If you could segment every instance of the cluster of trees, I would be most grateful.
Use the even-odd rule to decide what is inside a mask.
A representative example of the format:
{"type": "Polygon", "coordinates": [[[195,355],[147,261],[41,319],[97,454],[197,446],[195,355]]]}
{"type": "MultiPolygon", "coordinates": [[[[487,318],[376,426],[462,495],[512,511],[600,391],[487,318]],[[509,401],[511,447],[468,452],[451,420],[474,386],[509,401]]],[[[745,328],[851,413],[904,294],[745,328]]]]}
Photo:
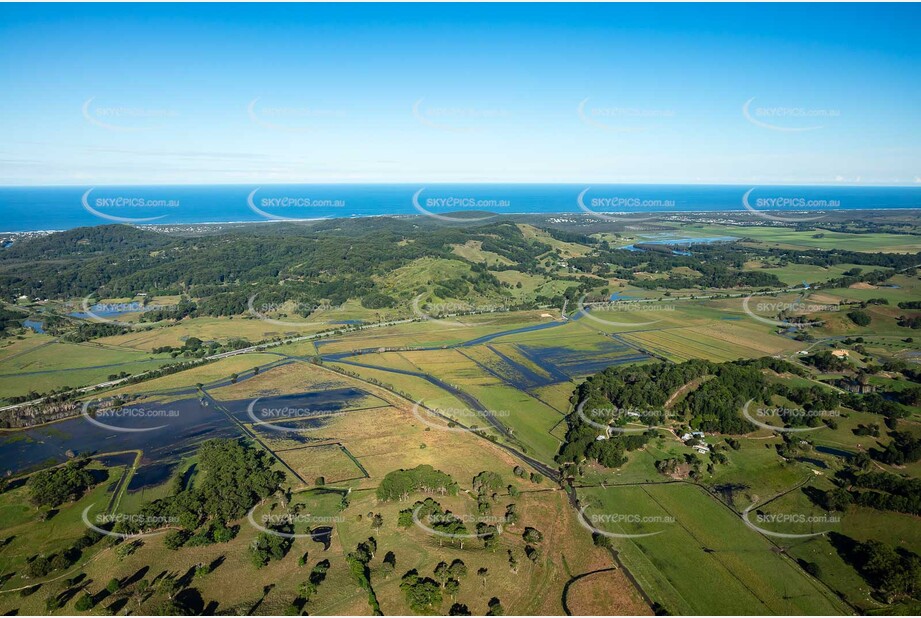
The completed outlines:
{"type": "Polygon", "coordinates": [[[164,320],[178,320],[195,315],[197,310],[197,306],[195,302],[186,297],[182,297],[178,303],[174,305],[166,307],[162,307],[146,311],[140,316],[139,321],[144,322],[158,322],[164,320]]]}
{"type": "MultiPolygon", "coordinates": [[[[228,526],[229,522],[241,518],[255,505],[274,494],[280,486],[285,474],[273,469],[264,452],[232,439],[215,439],[204,442],[198,449],[198,464],[202,479],[192,487],[177,489],[173,495],[150,502],[141,509],[139,517],[130,521],[151,522],[168,521],[180,529],[167,535],[166,545],[176,548],[190,543],[198,545],[229,541],[236,533],[235,528],[228,526]]],[[[262,548],[274,556],[282,546],[276,546],[277,535],[268,535],[273,539],[263,539],[262,548]]],[[[138,532],[138,524],[120,521],[114,526],[117,532],[138,532]]]]}
{"type": "Polygon", "coordinates": [[[275,534],[271,532],[261,532],[250,546],[250,554],[253,564],[258,568],[265,566],[272,560],[281,560],[288,552],[292,544],[291,537],[286,534],[294,531],[289,527],[287,528],[280,528],[276,531],[284,533],[282,534],[275,534]]]}
{"type": "Polygon", "coordinates": [[[908,479],[884,472],[877,472],[857,476],[853,483],[854,487],[876,491],[855,492],[855,500],[858,504],[882,510],[890,510],[921,515],[921,480],[915,479],[908,479]]]}
{"type": "MultiPolygon", "coordinates": [[[[433,573],[433,577],[422,577],[416,569],[409,570],[401,579],[400,588],[403,591],[410,609],[417,613],[438,614],[445,593],[455,602],[461,583],[461,579],[467,576],[468,570],[464,562],[458,558],[449,563],[443,561],[437,564],[433,573]]],[[[448,615],[470,615],[469,609],[465,606],[454,602],[448,615]]]]}
{"type": "Polygon", "coordinates": [[[880,541],[871,540],[864,543],[855,543],[849,552],[849,558],[863,578],[888,602],[907,597],[918,599],[921,592],[921,556],[901,548],[894,548],[880,541]]]}
{"type": "Polygon", "coordinates": [[[181,356],[192,358],[202,358],[220,353],[226,351],[230,351],[250,347],[255,344],[244,338],[231,338],[222,344],[215,341],[205,342],[197,337],[191,336],[186,339],[181,347],[167,346],[156,347],[152,351],[153,354],[169,354],[174,358],[181,356]]]}
{"type": "Polygon", "coordinates": [[[98,338],[123,334],[131,331],[127,327],[108,322],[91,322],[78,320],[69,316],[52,314],[42,316],[43,328],[44,333],[59,337],[63,340],[74,343],[79,343],[98,338]]]}
{"type": "MultiPolygon", "coordinates": [[[[434,580],[427,577],[420,577],[415,570],[410,571],[404,575],[401,581],[401,589],[405,594],[410,608],[418,612],[439,608],[442,601],[442,591],[447,594],[455,601],[460,587],[460,578],[467,576],[467,568],[463,561],[455,558],[450,565],[442,560],[434,569],[434,580]]],[[[466,607],[455,603],[452,607],[450,615],[469,615],[469,611],[466,607]]]]}
{"type": "Polygon", "coordinates": [[[491,510],[491,506],[498,498],[498,492],[505,488],[504,482],[501,476],[495,472],[487,471],[482,471],[473,478],[473,489],[477,494],[478,511],[480,515],[488,514],[491,510]]]}
{"type": "Polygon", "coordinates": [[[19,330],[22,326],[22,321],[26,318],[26,314],[16,310],[11,310],[5,307],[0,307],[0,337],[7,336],[11,331],[19,330]]]}
{"type": "Polygon", "coordinates": [[[901,465],[918,461],[921,457],[921,438],[917,438],[907,432],[894,431],[889,435],[892,439],[882,450],[876,449],[871,449],[870,453],[873,458],[884,463],[894,465],[901,465]]]}
{"type": "Polygon", "coordinates": [[[834,355],[829,351],[823,350],[808,355],[802,358],[804,362],[813,366],[822,372],[840,372],[850,367],[846,359],[834,355]]]}
{"type": "Polygon", "coordinates": [[[657,471],[664,475],[671,475],[676,473],[680,466],[684,465],[688,466],[688,476],[695,479],[699,478],[701,460],[695,453],[686,453],[681,457],[671,457],[657,460],[654,465],[657,471]]]}
{"type": "Polygon", "coordinates": [[[522,535],[522,537],[526,543],[525,552],[526,556],[535,564],[541,556],[541,551],[538,546],[543,540],[543,535],[538,529],[531,527],[526,527],[522,535]]]}
{"type": "Polygon", "coordinates": [[[437,614],[443,599],[441,586],[433,578],[420,576],[417,570],[413,569],[405,574],[401,579],[400,588],[403,592],[410,608],[416,613],[437,614]]]}
{"type": "MultiPolygon", "coordinates": [[[[749,399],[760,405],[770,404],[772,395],[781,395],[799,404],[807,411],[836,409],[841,402],[838,394],[819,387],[792,387],[767,381],[761,370],[804,375],[803,369],[785,361],[771,358],[741,360],[717,364],[701,360],[692,360],[685,363],[611,367],[589,378],[576,389],[571,401],[578,407],[567,418],[568,428],[566,439],[556,459],[561,463],[595,460],[608,467],[618,467],[626,461],[626,452],[643,447],[655,434],[655,430],[638,433],[612,433],[607,439],[597,425],[622,426],[627,418],[623,411],[641,411],[633,420],[658,421],[668,415],[685,423],[692,430],[728,434],[745,434],[755,427],[741,415],[741,409],[749,399]],[[664,407],[669,397],[680,388],[695,381],[700,382],[683,400],[676,402],[667,415],[664,407]]],[[[817,415],[799,414],[792,411],[782,418],[786,426],[817,425],[825,420],[817,415]]],[[[670,474],[680,462],[663,462],[663,471],[670,474]]],[[[711,458],[717,464],[721,457],[711,458]]]]}
{"type": "MultiPolygon", "coordinates": [[[[47,555],[37,555],[32,557],[27,561],[26,572],[30,578],[40,578],[56,571],[63,571],[69,568],[79,561],[86,549],[96,544],[103,536],[97,532],[89,530],[70,546],[61,551],[47,555]]],[[[0,543],[1,547],[5,543],[0,543]]]]}
{"type": "Polygon", "coordinates": [[[853,310],[846,314],[849,319],[856,325],[861,327],[865,327],[871,325],[871,316],[867,312],[860,310],[853,310]]]}
{"type": "Polygon", "coordinates": [[[882,366],[882,369],[886,371],[900,373],[909,380],[917,383],[921,383],[921,370],[916,366],[901,360],[891,359],[885,362],[882,366]]]}
{"type": "Polygon", "coordinates": [[[594,424],[621,423],[624,416],[618,412],[625,410],[662,410],[670,394],[685,384],[708,374],[711,370],[711,364],[705,361],[692,361],[678,365],[658,364],[638,366],[610,367],[588,378],[576,388],[572,401],[578,408],[567,417],[568,429],[565,441],[557,457],[558,463],[577,462],[589,457],[589,449],[597,449],[595,442],[608,442],[595,440],[602,431],[594,424]]]}
{"type": "Polygon", "coordinates": [[[513,470],[515,476],[523,479],[528,477],[532,483],[539,484],[543,481],[543,476],[538,473],[534,472],[528,473],[523,467],[516,465],[513,470]]]}
{"type": "Polygon", "coordinates": [[[419,492],[446,495],[455,495],[457,491],[457,484],[449,475],[426,464],[410,469],[402,469],[390,472],[383,478],[376,491],[377,498],[383,501],[396,500],[405,501],[412,493],[419,492]]]}
{"type": "MultiPolygon", "coordinates": [[[[609,439],[597,439],[601,432],[596,424],[622,424],[625,410],[658,411],[664,415],[664,406],[671,394],[692,381],[700,381],[700,385],[672,407],[671,415],[682,420],[695,430],[728,434],[745,434],[755,428],[741,415],[742,406],[750,399],[767,404],[778,389],[763,378],[762,369],[800,374],[802,370],[787,362],[770,358],[755,360],[743,360],[717,364],[701,360],[692,360],[684,363],[610,367],[588,379],[576,388],[572,401],[582,405],[567,417],[568,429],[565,442],[556,458],[560,463],[594,459],[611,468],[623,464],[625,451],[640,447],[650,439],[651,434],[621,434],[609,439]]],[[[825,397],[818,391],[808,390],[798,393],[786,388],[783,392],[816,406],[825,403],[825,397]]]]}
{"type": "Polygon", "coordinates": [[[346,557],[346,561],[353,578],[363,590],[367,592],[369,604],[375,616],[383,615],[371,583],[369,564],[377,550],[377,542],[372,536],[368,540],[358,544],[355,551],[349,553],[346,557]]]}
{"type": "Polygon", "coordinates": [[[40,471],[31,476],[27,484],[30,491],[30,500],[34,505],[54,508],[66,502],[79,499],[88,489],[96,484],[98,480],[91,471],[87,470],[88,459],[70,460],[63,466],[40,471]]]}
{"type": "MultiPolygon", "coordinates": [[[[839,473],[838,481],[841,486],[835,489],[816,493],[814,497],[816,502],[825,509],[833,511],[845,511],[851,504],[882,510],[902,512],[921,516],[921,480],[904,478],[885,472],[874,472],[862,474],[854,474],[850,472],[839,473]]],[[[855,465],[852,461],[852,468],[860,470],[861,465],[855,465]]]]}
{"type": "MultiPolygon", "coordinates": [[[[857,411],[866,412],[882,415],[888,419],[896,419],[904,417],[910,412],[899,405],[899,400],[903,397],[897,393],[888,393],[872,392],[874,393],[858,394],[850,393],[842,396],[841,400],[843,406],[857,411]]],[[[913,397],[914,393],[908,393],[905,398],[913,397]]]]}

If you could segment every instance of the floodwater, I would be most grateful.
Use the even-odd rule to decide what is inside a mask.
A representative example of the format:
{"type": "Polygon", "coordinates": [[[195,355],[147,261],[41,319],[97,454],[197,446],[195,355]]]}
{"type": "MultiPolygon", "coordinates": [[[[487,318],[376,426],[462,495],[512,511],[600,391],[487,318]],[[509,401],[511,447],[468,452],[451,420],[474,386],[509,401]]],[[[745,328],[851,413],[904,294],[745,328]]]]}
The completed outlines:
{"type": "MultiPolygon", "coordinates": [[[[99,414],[91,419],[82,416],[34,428],[0,433],[0,473],[21,474],[64,462],[72,455],[116,453],[124,451],[142,451],[141,465],[131,480],[129,490],[156,485],[168,480],[183,457],[191,454],[200,443],[208,439],[243,437],[243,432],[225,413],[216,406],[193,397],[167,403],[147,402],[127,405],[113,415],[99,414]]],[[[367,394],[359,389],[345,388],[259,399],[256,410],[273,407],[301,410],[305,418],[343,409],[353,400],[367,394]]],[[[253,422],[246,413],[251,400],[220,402],[240,422],[253,422]]],[[[106,459],[120,464],[133,460],[133,452],[129,459],[106,459]]]]}

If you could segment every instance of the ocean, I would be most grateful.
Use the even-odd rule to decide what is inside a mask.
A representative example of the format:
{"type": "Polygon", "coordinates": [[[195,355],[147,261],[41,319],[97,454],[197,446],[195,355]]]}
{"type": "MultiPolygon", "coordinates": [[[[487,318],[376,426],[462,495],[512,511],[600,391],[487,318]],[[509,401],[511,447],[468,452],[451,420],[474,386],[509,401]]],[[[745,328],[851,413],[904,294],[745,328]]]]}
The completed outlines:
{"type": "Polygon", "coordinates": [[[921,187],[789,186],[665,185],[461,184],[397,185],[345,184],[329,185],[289,185],[14,187],[0,188],[0,232],[60,230],[118,222],[142,224],[171,224],[176,225],[391,215],[426,215],[450,221],[454,212],[483,211],[500,214],[527,213],[634,213],[634,220],[642,219],[637,213],[748,211],[759,213],[796,213],[820,211],[921,208],[921,187]]]}

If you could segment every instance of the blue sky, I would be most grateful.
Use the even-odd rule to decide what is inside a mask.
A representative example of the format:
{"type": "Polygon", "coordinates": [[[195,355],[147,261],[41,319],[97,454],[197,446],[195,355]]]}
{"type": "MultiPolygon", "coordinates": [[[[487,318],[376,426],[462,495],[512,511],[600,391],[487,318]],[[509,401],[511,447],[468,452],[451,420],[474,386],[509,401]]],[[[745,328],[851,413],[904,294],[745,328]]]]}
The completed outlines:
{"type": "Polygon", "coordinates": [[[328,182],[621,182],[749,184],[921,184],[921,8],[917,5],[545,5],[101,5],[0,5],[0,185],[328,182]]]}

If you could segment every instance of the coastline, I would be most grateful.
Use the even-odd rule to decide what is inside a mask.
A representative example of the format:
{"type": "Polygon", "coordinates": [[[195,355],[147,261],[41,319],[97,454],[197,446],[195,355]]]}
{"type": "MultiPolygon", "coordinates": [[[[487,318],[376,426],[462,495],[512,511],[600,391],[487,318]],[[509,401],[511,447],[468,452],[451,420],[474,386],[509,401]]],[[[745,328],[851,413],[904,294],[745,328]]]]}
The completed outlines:
{"type": "MultiPolygon", "coordinates": [[[[530,211],[495,213],[496,217],[578,217],[587,220],[596,219],[601,215],[617,215],[634,216],[638,214],[655,215],[650,221],[672,217],[711,216],[717,214],[729,216],[740,215],[745,218],[753,218],[757,222],[758,216],[741,207],[737,209],[689,210],[685,211],[665,210],[630,211],[615,211],[611,210],[599,211],[595,214],[577,210],[573,211],[530,211]]],[[[427,218],[422,213],[407,213],[377,214],[356,214],[298,219],[294,220],[266,219],[163,223],[121,223],[138,228],[159,231],[169,228],[192,228],[200,226],[212,227],[219,226],[242,226],[266,224],[283,224],[314,223],[322,221],[344,219],[411,218],[427,218]]],[[[797,210],[777,209],[760,211],[767,215],[800,215],[820,213],[837,214],[845,213],[859,217],[863,213],[918,212],[921,216],[921,203],[917,206],[857,208],[842,208],[818,210],[797,210]]],[[[55,229],[17,230],[0,230],[0,239],[27,236],[42,236],[82,228],[118,224],[112,221],[100,220],[95,223],[55,229]]]]}

